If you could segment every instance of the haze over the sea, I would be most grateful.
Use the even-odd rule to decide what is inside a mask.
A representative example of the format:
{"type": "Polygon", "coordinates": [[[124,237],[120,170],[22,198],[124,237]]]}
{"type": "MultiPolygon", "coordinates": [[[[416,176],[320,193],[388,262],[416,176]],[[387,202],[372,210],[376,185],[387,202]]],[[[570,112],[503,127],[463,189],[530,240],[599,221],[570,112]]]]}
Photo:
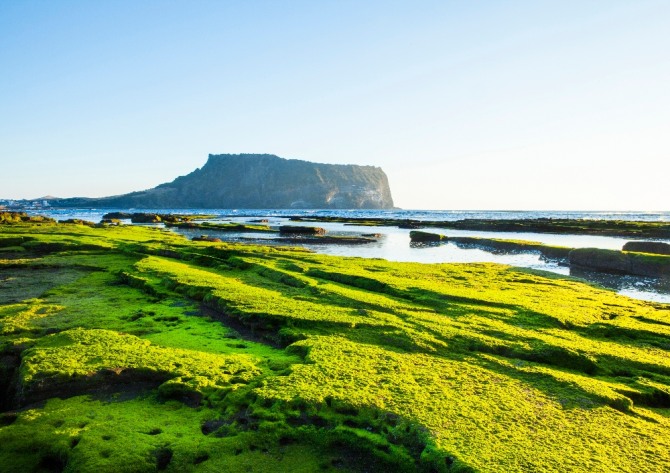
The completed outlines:
{"type": "Polygon", "coordinates": [[[209,153],[266,153],[324,163],[371,164],[386,170],[397,207],[427,209],[670,210],[667,179],[670,174],[670,60],[670,1],[654,0],[457,2],[451,1],[224,2],[206,1],[46,2],[29,0],[0,2],[0,163],[3,177],[0,198],[34,198],[48,194],[61,197],[115,195],[152,187],[203,166],[209,153]]]}

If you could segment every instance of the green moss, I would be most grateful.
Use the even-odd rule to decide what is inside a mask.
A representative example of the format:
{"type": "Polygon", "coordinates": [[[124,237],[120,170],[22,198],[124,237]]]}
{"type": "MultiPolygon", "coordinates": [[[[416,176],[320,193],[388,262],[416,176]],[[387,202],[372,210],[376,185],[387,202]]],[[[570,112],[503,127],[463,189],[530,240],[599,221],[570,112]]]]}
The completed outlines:
{"type": "Polygon", "coordinates": [[[197,471],[219,471],[244,472],[249,470],[274,472],[289,471],[308,472],[333,469],[330,462],[334,454],[325,449],[298,443],[282,446],[270,445],[260,432],[242,432],[229,438],[203,434],[202,425],[218,414],[210,409],[194,410],[174,401],[162,404],[145,397],[127,400],[117,396],[103,402],[85,397],[75,397],[66,400],[52,399],[43,408],[31,409],[21,412],[13,424],[0,430],[0,467],[4,471],[45,471],[56,469],[67,472],[91,471],[110,472],[149,472],[162,469],[172,472],[197,471]]]}
{"type": "Polygon", "coordinates": [[[20,372],[20,380],[25,397],[39,397],[42,391],[52,392],[55,387],[67,391],[72,385],[89,384],[93,386],[115,382],[132,382],[136,380],[160,381],[176,383],[188,390],[204,396],[209,389],[227,390],[235,388],[235,384],[246,384],[261,373],[253,358],[245,354],[223,355],[177,348],[167,348],[154,346],[147,340],[106,330],[72,329],[42,338],[36,346],[24,352],[20,372]]]}
{"type": "Polygon", "coordinates": [[[670,312],[666,305],[636,301],[567,277],[491,264],[415,264],[323,256],[296,249],[240,245],[192,243],[176,234],[151,227],[14,224],[0,227],[0,237],[26,249],[19,259],[2,260],[4,291],[0,300],[0,387],[6,393],[0,425],[0,471],[206,471],[663,471],[670,468],[670,361],[670,312]]]}

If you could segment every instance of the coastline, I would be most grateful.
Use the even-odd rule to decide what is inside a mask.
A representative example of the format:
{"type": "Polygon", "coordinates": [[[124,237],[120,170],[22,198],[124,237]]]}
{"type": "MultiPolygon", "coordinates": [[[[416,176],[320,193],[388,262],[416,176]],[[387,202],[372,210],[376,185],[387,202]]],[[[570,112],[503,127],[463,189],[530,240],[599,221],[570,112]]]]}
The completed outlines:
{"type": "MultiPolygon", "coordinates": [[[[630,297],[660,302],[670,302],[670,286],[662,279],[603,272],[572,268],[564,261],[543,257],[543,251],[500,251],[485,245],[464,245],[455,243],[460,239],[530,240],[540,243],[543,247],[594,248],[605,250],[621,250],[628,241],[638,239],[641,231],[643,238],[645,228],[670,227],[670,213],[580,212],[514,212],[410,211],[404,210],[382,211],[283,210],[250,210],[164,209],[154,211],[142,211],[145,223],[152,224],[152,215],[166,214],[191,216],[200,215],[207,218],[176,225],[173,230],[189,238],[198,238],[203,235],[225,241],[251,244],[298,245],[323,254],[385,259],[389,261],[430,263],[496,263],[574,276],[615,290],[630,297]],[[415,217],[434,222],[463,223],[489,224],[489,230],[465,230],[424,226],[426,231],[446,234],[451,242],[440,246],[410,243],[410,233],[415,225],[398,225],[416,220],[415,217]],[[585,223],[616,230],[620,228],[623,218],[640,219],[644,217],[655,221],[638,220],[644,223],[634,226],[636,236],[603,236],[600,228],[595,235],[574,235],[569,232],[570,226],[589,231],[585,223]],[[284,238],[272,234],[282,225],[323,226],[328,238],[284,238]],[[558,220],[564,227],[552,233],[533,233],[530,227],[539,222],[551,230],[551,224],[558,220]],[[518,222],[525,232],[502,232],[497,230],[513,217],[523,219],[518,222]],[[363,223],[372,222],[375,227],[352,225],[353,222],[363,223]],[[566,225],[564,218],[567,214],[574,218],[566,225]],[[213,225],[208,228],[193,228],[201,225],[213,225]],[[303,223],[295,219],[307,219],[303,223]],[[259,226],[259,220],[267,221],[259,226]],[[372,240],[368,235],[377,235],[372,240]]],[[[82,219],[97,222],[105,215],[129,214],[140,211],[126,209],[72,210],[68,209],[46,213],[58,220],[82,219]]],[[[160,227],[174,224],[156,221],[153,225],[160,227]]],[[[670,239],[653,239],[670,243],[670,239]]]]}

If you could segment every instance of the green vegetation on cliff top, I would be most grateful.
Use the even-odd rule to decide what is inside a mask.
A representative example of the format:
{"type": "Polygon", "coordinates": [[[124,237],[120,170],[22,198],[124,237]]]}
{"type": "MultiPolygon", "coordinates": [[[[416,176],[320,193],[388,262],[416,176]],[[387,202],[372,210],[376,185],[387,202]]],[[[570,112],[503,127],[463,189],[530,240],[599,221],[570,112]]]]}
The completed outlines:
{"type": "Polygon", "coordinates": [[[157,471],[544,471],[661,472],[670,469],[670,306],[630,299],[568,277],[492,264],[416,264],[316,255],[305,250],[189,241],[173,233],[155,228],[120,226],[97,227],[23,222],[0,227],[0,471],[132,472],[157,471]]]}

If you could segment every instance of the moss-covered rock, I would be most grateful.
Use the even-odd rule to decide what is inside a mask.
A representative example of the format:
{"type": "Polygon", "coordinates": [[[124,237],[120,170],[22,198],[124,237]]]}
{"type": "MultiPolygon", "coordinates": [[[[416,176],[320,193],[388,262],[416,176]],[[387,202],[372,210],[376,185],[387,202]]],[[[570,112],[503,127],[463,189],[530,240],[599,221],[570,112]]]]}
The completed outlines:
{"type": "Polygon", "coordinates": [[[29,215],[24,212],[0,211],[0,224],[17,223],[25,222],[40,223],[55,223],[55,220],[51,218],[39,215],[29,215]]]}
{"type": "Polygon", "coordinates": [[[670,255],[670,244],[662,242],[648,241],[632,241],[624,244],[623,251],[637,252],[644,253],[656,254],[665,255],[670,255]]]}
{"type": "Polygon", "coordinates": [[[569,254],[570,265],[583,269],[621,274],[655,277],[662,277],[670,275],[670,256],[653,255],[645,253],[640,253],[592,248],[580,248],[572,250],[569,254]]]}
{"type": "Polygon", "coordinates": [[[426,232],[414,230],[409,233],[411,242],[447,242],[448,238],[444,235],[426,232]]]}
{"type": "Polygon", "coordinates": [[[90,221],[79,219],[65,219],[63,220],[59,220],[58,223],[61,224],[69,224],[82,225],[91,226],[91,227],[95,225],[95,223],[90,221]]]}
{"type": "Polygon", "coordinates": [[[287,225],[283,225],[279,227],[280,233],[285,234],[295,234],[318,235],[324,235],[327,231],[321,227],[303,226],[287,225]]]}

